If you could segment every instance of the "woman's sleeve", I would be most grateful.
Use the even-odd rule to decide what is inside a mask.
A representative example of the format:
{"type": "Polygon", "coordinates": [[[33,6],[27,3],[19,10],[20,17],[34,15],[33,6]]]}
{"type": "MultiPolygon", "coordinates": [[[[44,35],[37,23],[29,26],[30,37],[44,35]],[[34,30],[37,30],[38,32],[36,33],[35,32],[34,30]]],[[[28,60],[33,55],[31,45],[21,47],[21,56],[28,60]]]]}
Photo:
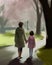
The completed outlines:
{"type": "Polygon", "coordinates": [[[24,39],[26,42],[26,38],[25,33],[23,30],[24,34],[24,39]]]}
{"type": "Polygon", "coordinates": [[[16,43],[16,36],[17,30],[15,30],[15,36],[14,40],[16,43]]]}

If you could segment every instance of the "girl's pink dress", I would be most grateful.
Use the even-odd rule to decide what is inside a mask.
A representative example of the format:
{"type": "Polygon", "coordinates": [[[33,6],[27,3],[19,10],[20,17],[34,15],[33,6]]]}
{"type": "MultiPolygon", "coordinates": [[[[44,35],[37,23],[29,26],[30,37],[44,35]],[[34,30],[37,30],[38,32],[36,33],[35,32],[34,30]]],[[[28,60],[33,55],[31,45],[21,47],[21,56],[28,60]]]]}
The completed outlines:
{"type": "Polygon", "coordinates": [[[28,41],[28,48],[34,48],[35,46],[35,41],[34,36],[29,36],[28,41]]]}

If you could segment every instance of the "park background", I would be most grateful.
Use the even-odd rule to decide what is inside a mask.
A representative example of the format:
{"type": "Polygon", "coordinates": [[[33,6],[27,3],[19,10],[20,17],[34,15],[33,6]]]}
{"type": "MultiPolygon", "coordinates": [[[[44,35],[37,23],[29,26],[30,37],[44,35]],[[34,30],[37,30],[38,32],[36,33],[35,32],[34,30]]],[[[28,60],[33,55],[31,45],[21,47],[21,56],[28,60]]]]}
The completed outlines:
{"type": "Polygon", "coordinates": [[[10,45],[14,44],[14,38],[16,26],[17,28],[18,26],[19,21],[22,21],[24,23],[24,27],[26,34],[29,33],[30,30],[33,30],[35,33],[36,34],[40,35],[42,32],[46,32],[46,29],[44,17],[42,7],[41,7],[39,2],[37,2],[36,1],[34,6],[34,2],[31,0],[0,0],[0,34],[1,32],[0,37],[0,46],[10,45]],[[37,5],[36,6],[37,3],[39,4],[37,5]],[[41,17],[40,15],[41,13],[41,17]]]}
{"type": "MultiPolygon", "coordinates": [[[[30,29],[31,30],[33,30],[35,34],[36,44],[36,50],[38,50],[38,54],[39,60],[41,57],[41,59],[44,63],[46,65],[52,65],[51,61],[52,59],[51,60],[52,54],[50,56],[50,54],[52,50],[52,49],[48,50],[47,48],[46,50],[44,49],[42,50],[42,47],[46,45],[46,39],[47,35],[46,30],[45,21],[44,17],[43,10],[39,1],[40,0],[33,0],[35,1],[31,0],[0,0],[0,54],[1,52],[0,56],[1,60],[0,59],[0,64],[3,65],[3,64],[6,65],[10,59],[11,60],[13,57],[14,59],[17,55],[12,56],[13,54],[17,52],[16,48],[14,48],[15,42],[14,41],[15,35],[15,31],[18,26],[18,24],[21,20],[24,24],[24,27],[27,39],[28,37],[30,29]],[[39,49],[40,47],[41,49],[39,49]]],[[[25,48],[24,52],[26,49],[26,51],[29,49],[25,48]]],[[[33,56],[37,58],[35,55],[33,56]]],[[[25,55],[25,54],[26,53],[22,54],[25,55]]],[[[50,7],[50,2],[49,5],[50,7]]],[[[49,1],[51,0],[47,0],[49,1]]]]}

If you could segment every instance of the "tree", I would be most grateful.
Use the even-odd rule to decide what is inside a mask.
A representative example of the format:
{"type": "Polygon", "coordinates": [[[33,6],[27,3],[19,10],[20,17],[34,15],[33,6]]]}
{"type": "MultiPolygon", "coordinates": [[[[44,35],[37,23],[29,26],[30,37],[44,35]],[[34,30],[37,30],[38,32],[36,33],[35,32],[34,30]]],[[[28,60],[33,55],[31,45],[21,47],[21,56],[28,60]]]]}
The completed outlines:
{"type": "MultiPolygon", "coordinates": [[[[2,15],[0,17],[0,32],[3,33],[5,32],[4,26],[5,26],[8,20],[2,15]]],[[[0,13],[3,13],[4,11],[4,6],[3,4],[0,8],[0,13]]]]}
{"type": "Polygon", "coordinates": [[[46,44],[45,48],[52,48],[52,28],[51,30],[52,26],[52,0],[51,1],[51,6],[49,8],[48,0],[39,0],[43,8],[44,15],[45,19],[46,27],[47,33],[46,44]]]}
{"type": "Polygon", "coordinates": [[[4,5],[3,5],[1,6],[0,7],[0,14],[4,9],[4,5]]]}
{"type": "Polygon", "coordinates": [[[37,17],[37,21],[36,30],[36,34],[40,35],[41,33],[41,20],[42,12],[42,10],[43,12],[42,7],[39,7],[40,3],[39,5],[38,0],[34,0],[34,2],[36,6],[37,17]]]}
{"type": "Polygon", "coordinates": [[[3,17],[0,17],[0,32],[3,33],[5,32],[5,29],[4,28],[8,20],[3,17]]]}

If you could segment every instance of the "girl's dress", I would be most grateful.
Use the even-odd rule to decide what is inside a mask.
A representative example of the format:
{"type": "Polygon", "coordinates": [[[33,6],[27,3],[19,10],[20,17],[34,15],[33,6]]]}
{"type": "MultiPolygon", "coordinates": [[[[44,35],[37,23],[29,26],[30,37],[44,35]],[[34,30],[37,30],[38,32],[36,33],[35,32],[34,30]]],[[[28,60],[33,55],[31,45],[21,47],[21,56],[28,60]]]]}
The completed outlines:
{"type": "Polygon", "coordinates": [[[29,36],[28,41],[28,48],[34,48],[35,46],[35,40],[34,36],[29,36]]]}

